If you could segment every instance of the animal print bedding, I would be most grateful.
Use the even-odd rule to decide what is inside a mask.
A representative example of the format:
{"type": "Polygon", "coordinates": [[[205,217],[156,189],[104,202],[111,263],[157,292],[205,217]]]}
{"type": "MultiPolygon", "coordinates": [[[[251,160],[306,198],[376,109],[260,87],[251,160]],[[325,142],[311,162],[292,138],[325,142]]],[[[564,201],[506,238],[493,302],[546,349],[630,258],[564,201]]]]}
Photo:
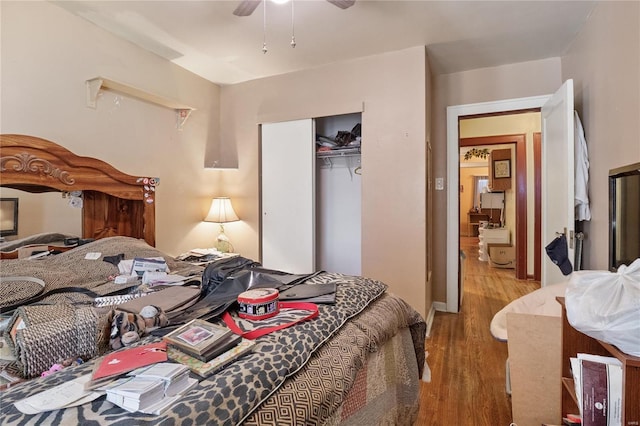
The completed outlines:
{"type": "MultiPolygon", "coordinates": [[[[96,364],[96,360],[74,367],[70,367],[49,376],[28,381],[0,394],[0,424],[93,425],[178,425],[232,425],[259,419],[262,425],[271,416],[271,424],[286,424],[285,417],[278,414],[280,409],[293,406],[297,411],[290,424],[323,424],[340,405],[355,382],[357,372],[363,368],[368,354],[375,351],[401,330],[410,328],[418,367],[424,363],[425,321],[402,300],[387,293],[385,284],[368,278],[321,272],[305,281],[312,284],[335,283],[337,288],[335,305],[319,305],[319,317],[259,338],[253,351],[220,372],[202,381],[169,410],[159,416],[129,413],[107,401],[102,397],[86,405],[35,415],[24,415],[16,409],[12,402],[91,372],[96,364]],[[299,399],[299,392],[290,392],[282,385],[286,382],[294,384],[296,389],[306,389],[310,399],[299,399]],[[317,371],[334,379],[319,384],[317,371]]],[[[164,255],[143,241],[124,237],[114,237],[97,241],[59,255],[32,262],[27,274],[19,265],[19,261],[3,260],[0,276],[14,276],[25,275],[42,278],[50,289],[83,285],[99,294],[109,293],[116,286],[107,278],[118,269],[107,262],[84,260],[86,253],[98,251],[105,255],[123,253],[125,258],[160,256],[164,255]]],[[[165,257],[172,271],[185,275],[191,273],[192,265],[165,257]]],[[[57,300],[83,302],[87,296],[74,293],[61,293],[45,300],[50,303],[57,300]]],[[[238,320],[244,328],[250,328],[252,323],[238,320]]],[[[146,338],[141,344],[158,338],[146,338]]]]}
{"type": "MultiPolygon", "coordinates": [[[[313,283],[337,283],[336,305],[320,305],[320,315],[312,320],[259,338],[253,352],[237,361],[222,371],[202,381],[164,414],[157,416],[134,413],[129,413],[107,401],[102,397],[87,405],[30,416],[22,414],[14,407],[13,402],[92,371],[95,361],[67,369],[47,377],[21,384],[2,394],[2,406],[0,410],[0,423],[4,425],[17,424],[84,424],[143,425],[208,424],[216,425],[240,423],[260,407],[262,403],[277,392],[286,379],[302,369],[324,343],[331,340],[349,320],[368,310],[379,309],[376,322],[389,324],[389,331],[379,332],[369,326],[361,325],[362,331],[351,345],[362,353],[375,349],[385,339],[396,333],[399,328],[415,325],[420,326],[421,318],[410,308],[395,309],[399,319],[389,319],[385,317],[391,311],[379,307],[375,301],[385,294],[386,287],[383,283],[361,277],[346,276],[339,274],[322,273],[309,279],[313,283]]],[[[346,357],[345,364],[355,372],[363,365],[357,358],[346,357]]],[[[299,385],[312,388],[317,386],[312,379],[299,385]]],[[[350,388],[355,377],[337,385],[350,388]]],[[[316,419],[328,416],[328,412],[316,419]]]]}

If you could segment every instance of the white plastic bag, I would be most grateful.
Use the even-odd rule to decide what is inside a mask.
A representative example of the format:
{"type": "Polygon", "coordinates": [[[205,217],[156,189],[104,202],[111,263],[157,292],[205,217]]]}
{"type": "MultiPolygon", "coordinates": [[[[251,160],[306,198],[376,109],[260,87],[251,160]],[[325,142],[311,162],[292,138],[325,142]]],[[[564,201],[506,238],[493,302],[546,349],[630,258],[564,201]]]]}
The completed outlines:
{"type": "Polygon", "coordinates": [[[614,345],[624,353],[635,356],[640,356],[640,259],[636,259],[630,266],[621,265],[616,273],[605,271],[577,271],[573,273],[566,290],[565,301],[568,322],[576,329],[589,336],[614,345]]]}

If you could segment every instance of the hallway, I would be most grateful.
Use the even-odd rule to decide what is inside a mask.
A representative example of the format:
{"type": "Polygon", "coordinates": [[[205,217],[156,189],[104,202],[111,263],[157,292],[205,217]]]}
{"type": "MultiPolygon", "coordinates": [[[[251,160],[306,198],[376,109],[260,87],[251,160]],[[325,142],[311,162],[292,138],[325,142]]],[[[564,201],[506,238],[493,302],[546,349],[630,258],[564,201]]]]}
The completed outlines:
{"type": "Polygon", "coordinates": [[[421,405],[416,425],[456,426],[508,426],[511,421],[511,401],[505,390],[505,363],[507,356],[507,344],[496,340],[490,335],[489,324],[495,313],[511,301],[540,287],[538,281],[515,280],[514,269],[498,269],[478,260],[478,237],[461,237],[460,244],[466,255],[466,277],[462,307],[459,314],[436,312],[430,336],[426,341],[427,359],[431,372],[431,383],[421,383],[421,405]]]}

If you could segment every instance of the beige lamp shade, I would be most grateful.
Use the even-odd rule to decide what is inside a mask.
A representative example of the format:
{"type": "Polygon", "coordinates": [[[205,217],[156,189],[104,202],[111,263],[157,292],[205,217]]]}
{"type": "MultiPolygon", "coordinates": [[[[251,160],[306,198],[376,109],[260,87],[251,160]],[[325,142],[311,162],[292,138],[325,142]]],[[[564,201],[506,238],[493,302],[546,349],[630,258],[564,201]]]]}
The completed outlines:
{"type": "Polygon", "coordinates": [[[218,223],[225,223],[232,222],[240,220],[233,208],[230,199],[227,197],[217,197],[213,198],[210,209],[204,221],[218,223]]]}

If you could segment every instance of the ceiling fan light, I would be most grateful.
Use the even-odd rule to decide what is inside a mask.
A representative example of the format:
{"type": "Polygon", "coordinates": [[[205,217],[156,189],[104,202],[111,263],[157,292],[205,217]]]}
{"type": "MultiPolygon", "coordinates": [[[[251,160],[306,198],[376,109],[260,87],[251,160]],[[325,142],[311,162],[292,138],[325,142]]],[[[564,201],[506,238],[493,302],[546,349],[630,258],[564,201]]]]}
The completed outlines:
{"type": "Polygon", "coordinates": [[[271,0],[273,3],[281,5],[281,4],[285,4],[289,2],[291,0],[271,0]]]}

